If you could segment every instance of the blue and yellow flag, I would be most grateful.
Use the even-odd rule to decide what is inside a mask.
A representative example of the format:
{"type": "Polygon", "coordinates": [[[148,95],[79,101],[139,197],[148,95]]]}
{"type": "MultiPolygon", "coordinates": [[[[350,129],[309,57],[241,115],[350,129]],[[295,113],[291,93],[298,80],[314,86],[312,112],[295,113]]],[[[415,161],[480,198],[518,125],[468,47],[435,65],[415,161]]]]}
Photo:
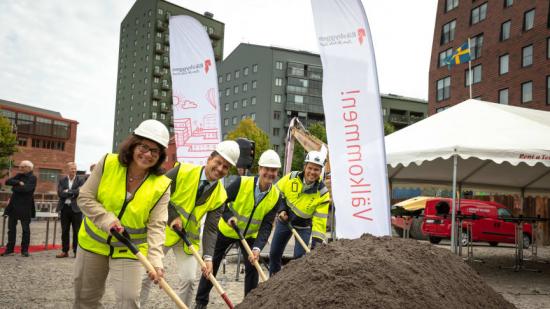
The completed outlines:
{"type": "Polygon", "coordinates": [[[449,69],[454,65],[461,64],[467,62],[471,60],[469,44],[466,42],[462,45],[456,50],[450,56],[445,59],[445,63],[446,63],[449,69]]]}

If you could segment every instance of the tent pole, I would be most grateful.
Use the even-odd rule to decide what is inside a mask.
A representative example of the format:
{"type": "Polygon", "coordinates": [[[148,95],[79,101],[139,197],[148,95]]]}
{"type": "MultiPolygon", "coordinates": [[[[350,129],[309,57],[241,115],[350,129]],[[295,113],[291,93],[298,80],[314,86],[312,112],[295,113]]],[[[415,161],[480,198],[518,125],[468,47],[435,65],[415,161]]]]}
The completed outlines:
{"type": "Polygon", "coordinates": [[[456,222],[456,203],[457,181],[457,170],[458,160],[457,155],[455,149],[455,153],[453,156],[453,172],[452,195],[452,213],[451,236],[451,251],[456,254],[457,253],[456,238],[456,229],[457,231],[456,222]]]}

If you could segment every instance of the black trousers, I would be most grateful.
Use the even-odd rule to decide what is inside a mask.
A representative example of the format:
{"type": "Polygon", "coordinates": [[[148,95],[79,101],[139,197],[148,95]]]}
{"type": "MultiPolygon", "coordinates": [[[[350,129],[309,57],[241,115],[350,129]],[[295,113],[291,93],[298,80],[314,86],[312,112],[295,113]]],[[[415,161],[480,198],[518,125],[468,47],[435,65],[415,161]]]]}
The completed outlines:
{"type": "Polygon", "coordinates": [[[26,219],[20,219],[13,216],[9,216],[8,221],[8,242],[6,248],[6,252],[13,252],[15,247],[16,236],[17,220],[21,221],[22,231],[21,252],[28,252],[30,241],[30,224],[31,220],[30,218],[26,219]]]}
{"type": "MultiPolygon", "coordinates": [[[[244,255],[245,273],[245,296],[252,290],[257,287],[259,275],[255,267],[248,261],[248,255],[239,240],[226,237],[219,232],[218,234],[213,257],[213,274],[216,275],[227,248],[235,242],[238,242],[244,255]]],[[[197,292],[196,301],[197,304],[207,305],[209,301],[209,295],[213,286],[211,282],[203,276],[202,274],[197,292]]],[[[255,239],[246,239],[247,242],[252,249],[255,239]]]]}
{"type": "Polygon", "coordinates": [[[78,232],[80,228],[82,221],[82,212],[74,212],[69,205],[64,205],[61,212],[61,224],[62,234],[61,238],[62,242],[62,251],[66,253],[70,250],[70,230],[72,225],[73,234],[72,241],[72,246],[73,252],[76,252],[78,244],[78,232]]]}

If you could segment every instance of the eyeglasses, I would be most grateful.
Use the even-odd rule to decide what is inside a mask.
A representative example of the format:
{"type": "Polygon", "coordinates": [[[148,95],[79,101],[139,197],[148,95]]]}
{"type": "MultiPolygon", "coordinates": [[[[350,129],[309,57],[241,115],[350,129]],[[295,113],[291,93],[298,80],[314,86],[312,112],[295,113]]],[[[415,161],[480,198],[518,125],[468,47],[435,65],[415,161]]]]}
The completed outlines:
{"type": "Polygon", "coordinates": [[[148,152],[150,152],[153,157],[158,157],[160,154],[160,149],[158,148],[152,148],[145,144],[137,144],[137,147],[136,147],[140,152],[144,154],[148,152]]]}

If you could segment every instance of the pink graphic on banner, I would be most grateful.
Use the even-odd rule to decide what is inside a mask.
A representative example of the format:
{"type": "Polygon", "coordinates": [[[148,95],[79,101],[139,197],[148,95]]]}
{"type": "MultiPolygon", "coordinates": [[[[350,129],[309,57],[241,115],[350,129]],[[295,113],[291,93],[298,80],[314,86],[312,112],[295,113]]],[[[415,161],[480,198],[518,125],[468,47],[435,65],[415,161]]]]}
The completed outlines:
{"type": "Polygon", "coordinates": [[[207,91],[206,98],[207,100],[214,110],[217,110],[217,98],[216,89],[212,88],[211,88],[207,91]]]}
{"type": "Polygon", "coordinates": [[[178,110],[193,109],[198,107],[197,103],[194,102],[190,100],[185,99],[185,98],[174,95],[173,97],[173,101],[174,109],[178,110]]]}

